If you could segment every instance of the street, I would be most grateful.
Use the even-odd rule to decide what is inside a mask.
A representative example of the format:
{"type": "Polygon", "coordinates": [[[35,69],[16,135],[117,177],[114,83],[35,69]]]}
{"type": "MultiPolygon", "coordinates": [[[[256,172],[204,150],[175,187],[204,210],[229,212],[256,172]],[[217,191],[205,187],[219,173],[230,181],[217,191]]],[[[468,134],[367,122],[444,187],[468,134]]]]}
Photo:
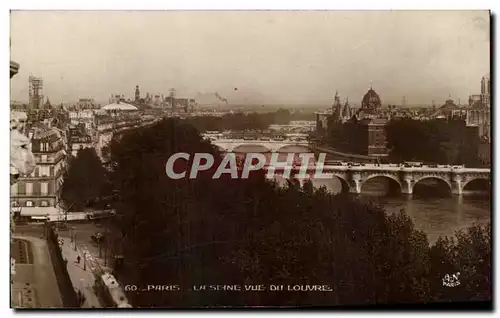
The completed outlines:
{"type": "Polygon", "coordinates": [[[76,291],[80,293],[84,296],[84,300],[80,307],[85,308],[99,308],[103,307],[94,290],[94,283],[96,278],[94,274],[99,272],[98,268],[96,268],[95,262],[90,255],[84,255],[82,250],[78,248],[75,252],[74,244],[68,239],[65,239],[61,246],[61,251],[63,256],[67,261],[67,268],[72,284],[76,291]],[[81,258],[79,262],[76,260],[79,254],[81,258]]]}
{"type": "MultiPolygon", "coordinates": [[[[13,278],[13,282],[11,294],[12,307],[19,308],[62,307],[58,289],[44,236],[44,223],[31,223],[30,224],[16,225],[13,243],[11,245],[11,253],[16,262],[16,274],[13,278]],[[44,287],[38,287],[42,282],[44,287]],[[49,282],[52,278],[55,281],[49,282]],[[43,262],[48,263],[43,266],[43,262]]],[[[102,307],[93,289],[95,274],[99,275],[105,271],[112,272],[113,247],[106,251],[106,239],[101,243],[101,247],[90,237],[98,232],[107,236],[112,243],[112,234],[107,232],[102,220],[100,223],[68,223],[68,228],[56,230],[61,246],[62,255],[68,261],[67,269],[73,285],[75,289],[81,291],[85,297],[82,308],[98,308],[102,307]],[[82,257],[80,263],[76,262],[78,256],[82,257]],[[76,251],[72,236],[76,239],[76,251]],[[103,259],[107,255],[107,262],[103,259]]]]}
{"type": "Polygon", "coordinates": [[[64,239],[65,244],[66,243],[72,242],[72,235],[76,240],[78,249],[85,253],[98,263],[98,266],[107,271],[112,271],[113,259],[115,249],[113,244],[114,240],[112,231],[107,231],[105,224],[106,220],[98,222],[76,223],[68,223],[68,230],[59,230],[58,233],[59,237],[64,239]],[[104,240],[99,244],[92,239],[92,236],[99,232],[105,236],[104,240]],[[108,249],[106,249],[106,241],[109,240],[108,249]]]}
{"type": "Polygon", "coordinates": [[[57,281],[48,249],[45,239],[40,237],[43,233],[43,228],[38,225],[32,226],[18,226],[12,237],[13,241],[11,245],[11,255],[16,261],[15,267],[16,273],[12,276],[11,293],[11,307],[16,308],[59,308],[63,307],[62,300],[58,287],[57,281]]]}

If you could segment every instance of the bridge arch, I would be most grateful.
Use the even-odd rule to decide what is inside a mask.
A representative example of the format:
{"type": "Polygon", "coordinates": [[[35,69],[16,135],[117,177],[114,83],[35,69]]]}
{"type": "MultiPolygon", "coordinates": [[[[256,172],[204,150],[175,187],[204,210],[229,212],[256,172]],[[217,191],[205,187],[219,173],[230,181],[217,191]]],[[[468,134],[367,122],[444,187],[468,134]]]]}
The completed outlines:
{"type": "Polygon", "coordinates": [[[386,190],[388,194],[398,193],[399,195],[402,191],[403,187],[398,177],[390,174],[379,173],[375,173],[377,174],[370,175],[362,181],[360,189],[362,193],[363,191],[363,185],[367,184],[368,181],[375,179],[384,179],[389,181],[388,188],[384,189],[386,190]]]}
{"type": "Polygon", "coordinates": [[[311,175],[310,181],[312,182],[313,187],[318,188],[324,187],[330,192],[335,194],[342,193],[346,194],[350,192],[350,183],[346,180],[344,176],[338,174],[332,173],[332,178],[321,179],[314,178],[314,175],[311,175]]]}
{"type": "Polygon", "coordinates": [[[344,193],[349,193],[350,191],[350,185],[348,181],[343,175],[338,175],[340,174],[333,173],[333,177],[337,178],[340,182],[341,186],[341,192],[344,193]]]}
{"type": "Polygon", "coordinates": [[[214,146],[218,151],[223,153],[226,152],[230,152],[230,150],[218,145],[214,145],[214,146]]]}
{"type": "MultiPolygon", "coordinates": [[[[443,190],[441,191],[437,191],[436,193],[436,189],[432,190],[429,186],[429,188],[424,190],[424,192],[430,195],[433,195],[440,194],[440,192],[444,192],[447,194],[451,195],[453,190],[453,187],[450,181],[445,178],[441,176],[431,175],[427,176],[425,176],[414,180],[412,187],[412,192],[415,196],[415,189],[420,190],[419,187],[421,186],[426,186],[420,182],[425,181],[437,181],[438,184],[440,184],[439,189],[443,190]],[[419,186],[418,188],[417,186],[418,184],[419,186]]],[[[417,195],[419,194],[418,192],[417,195]]]]}
{"type": "Polygon", "coordinates": [[[288,128],[288,130],[291,132],[297,133],[298,132],[304,132],[304,133],[309,131],[307,127],[301,126],[293,126],[288,128]]]}
{"type": "Polygon", "coordinates": [[[475,184],[479,185],[483,187],[481,190],[487,191],[489,192],[491,188],[491,179],[485,176],[479,176],[470,179],[462,185],[462,191],[466,191],[470,189],[467,188],[469,188],[475,184]],[[484,189],[484,188],[486,188],[488,189],[484,189]]]}
{"type": "Polygon", "coordinates": [[[224,142],[218,141],[210,141],[212,145],[218,149],[219,150],[225,152],[232,152],[233,148],[233,143],[224,142]]]}
{"type": "Polygon", "coordinates": [[[307,145],[303,144],[289,144],[285,145],[281,145],[277,147],[276,152],[285,153],[296,152],[294,153],[303,152],[312,152],[311,148],[307,145]]]}
{"type": "Polygon", "coordinates": [[[260,144],[235,144],[232,150],[232,152],[239,153],[266,153],[271,152],[271,149],[260,144]]]}

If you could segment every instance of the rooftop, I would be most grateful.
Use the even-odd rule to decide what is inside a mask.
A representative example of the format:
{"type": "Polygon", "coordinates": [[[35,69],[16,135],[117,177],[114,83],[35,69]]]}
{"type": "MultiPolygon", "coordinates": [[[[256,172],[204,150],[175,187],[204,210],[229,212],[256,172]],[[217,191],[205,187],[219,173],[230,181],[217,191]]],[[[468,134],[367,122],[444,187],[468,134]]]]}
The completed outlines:
{"type": "Polygon", "coordinates": [[[121,102],[119,103],[115,103],[109,104],[101,108],[103,110],[130,110],[128,111],[138,110],[138,108],[137,107],[126,103],[121,102]]]}

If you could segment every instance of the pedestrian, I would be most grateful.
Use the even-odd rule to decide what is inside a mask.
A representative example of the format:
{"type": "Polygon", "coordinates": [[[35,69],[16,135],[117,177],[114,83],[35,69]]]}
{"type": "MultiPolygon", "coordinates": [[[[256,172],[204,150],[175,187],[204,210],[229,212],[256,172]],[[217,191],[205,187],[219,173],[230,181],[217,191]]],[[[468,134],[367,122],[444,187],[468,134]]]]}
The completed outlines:
{"type": "Polygon", "coordinates": [[[85,300],[85,298],[83,294],[79,289],[78,292],[77,298],[79,302],[80,307],[84,304],[85,300]]]}
{"type": "Polygon", "coordinates": [[[77,290],[77,296],[76,294],[77,302],[80,308],[82,306],[84,301],[83,300],[83,296],[80,290],[77,290]]]}
{"type": "Polygon", "coordinates": [[[80,264],[81,258],[78,254],[77,259],[77,263],[80,264]]]}

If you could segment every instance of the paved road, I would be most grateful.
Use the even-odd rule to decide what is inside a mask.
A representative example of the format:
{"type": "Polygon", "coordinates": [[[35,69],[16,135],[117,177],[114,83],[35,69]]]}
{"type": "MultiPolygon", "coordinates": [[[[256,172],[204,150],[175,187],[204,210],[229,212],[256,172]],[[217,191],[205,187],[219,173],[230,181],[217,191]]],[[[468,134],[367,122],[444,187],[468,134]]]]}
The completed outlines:
{"type": "MultiPolygon", "coordinates": [[[[78,246],[82,251],[89,252],[99,263],[101,267],[105,267],[104,257],[106,253],[105,244],[102,244],[101,256],[99,256],[99,246],[91,240],[91,236],[98,232],[106,233],[106,227],[104,226],[105,222],[95,223],[97,222],[92,223],[68,223],[68,229],[64,230],[58,230],[59,237],[64,239],[64,242],[71,242],[71,236],[76,234],[76,241],[78,246]]],[[[21,235],[27,235],[35,237],[40,237],[43,233],[43,223],[31,223],[29,224],[16,226],[16,234],[21,235]]],[[[108,259],[107,266],[111,266],[111,259],[113,255],[113,244],[109,243],[108,259]]],[[[110,238],[110,242],[112,242],[112,234],[107,234],[110,238]]]]}
{"type": "Polygon", "coordinates": [[[44,223],[40,222],[41,223],[37,223],[21,224],[23,225],[16,224],[14,230],[14,235],[21,236],[26,236],[39,237],[37,238],[43,237],[44,233],[44,223]]]}
{"type": "Polygon", "coordinates": [[[16,308],[63,308],[62,298],[59,291],[57,281],[51,260],[46,241],[38,237],[25,235],[21,236],[17,233],[13,233],[13,243],[11,247],[11,254],[16,260],[16,273],[12,276],[11,295],[11,307],[16,308]]]}
{"type": "Polygon", "coordinates": [[[66,238],[61,246],[62,255],[67,261],[67,270],[73,285],[77,291],[79,291],[86,297],[81,307],[84,308],[100,308],[102,307],[100,302],[94,291],[95,273],[98,274],[99,270],[95,264],[90,255],[86,255],[86,263],[84,266],[84,252],[78,248],[75,252],[74,243],[72,243],[66,238]],[[78,256],[82,257],[79,263],[76,260],[78,256]]]}
{"type": "MultiPolygon", "coordinates": [[[[59,231],[59,237],[64,238],[64,242],[72,242],[71,236],[76,236],[76,240],[78,248],[82,253],[86,253],[92,257],[103,270],[111,271],[112,260],[113,254],[112,249],[113,247],[111,243],[109,244],[109,248],[106,252],[105,243],[100,246],[92,240],[91,236],[99,232],[106,235],[106,228],[102,223],[77,223],[73,224],[69,224],[70,229],[63,231],[59,231]],[[107,256],[107,262],[104,261],[105,256],[107,256]]],[[[112,243],[111,235],[109,232],[107,235],[110,239],[112,243]]]]}

